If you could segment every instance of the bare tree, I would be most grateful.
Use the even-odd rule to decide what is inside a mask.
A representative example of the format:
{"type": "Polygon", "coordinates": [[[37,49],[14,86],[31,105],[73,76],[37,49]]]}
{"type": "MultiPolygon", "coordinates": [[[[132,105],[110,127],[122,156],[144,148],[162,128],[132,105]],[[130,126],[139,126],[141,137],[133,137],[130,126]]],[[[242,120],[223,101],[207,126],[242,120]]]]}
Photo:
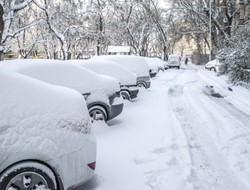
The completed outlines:
{"type": "Polygon", "coordinates": [[[16,36],[22,32],[24,30],[35,24],[32,22],[33,23],[28,23],[20,28],[17,28],[13,27],[13,23],[19,18],[18,13],[25,8],[30,5],[33,0],[21,0],[23,1],[15,0],[1,0],[0,3],[0,50],[0,60],[3,60],[4,58],[4,47],[7,40],[16,36]]]}

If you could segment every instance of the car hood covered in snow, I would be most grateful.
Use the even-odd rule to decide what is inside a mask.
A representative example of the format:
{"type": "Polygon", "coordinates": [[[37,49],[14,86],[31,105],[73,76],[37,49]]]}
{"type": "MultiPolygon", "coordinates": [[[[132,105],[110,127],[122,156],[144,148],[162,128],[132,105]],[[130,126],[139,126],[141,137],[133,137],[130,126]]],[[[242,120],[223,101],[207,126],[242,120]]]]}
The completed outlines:
{"type": "Polygon", "coordinates": [[[0,71],[0,86],[1,90],[0,95],[0,156],[0,163],[12,156],[13,153],[17,157],[21,154],[38,154],[46,156],[47,159],[52,159],[69,153],[78,150],[85,145],[83,140],[88,138],[88,134],[92,134],[91,124],[85,100],[83,99],[81,94],[68,88],[54,86],[26,76],[13,72],[0,71]]]}

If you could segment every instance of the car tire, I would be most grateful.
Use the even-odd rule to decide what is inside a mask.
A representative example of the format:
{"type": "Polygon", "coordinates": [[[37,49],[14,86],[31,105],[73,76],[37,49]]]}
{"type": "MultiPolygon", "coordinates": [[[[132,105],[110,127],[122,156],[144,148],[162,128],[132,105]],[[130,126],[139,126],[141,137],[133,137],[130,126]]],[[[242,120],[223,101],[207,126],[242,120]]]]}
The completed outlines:
{"type": "Polygon", "coordinates": [[[22,190],[29,189],[37,189],[40,187],[47,189],[54,190],[59,190],[59,187],[57,187],[57,181],[54,173],[50,168],[43,164],[37,162],[29,161],[30,162],[25,162],[16,164],[10,167],[1,174],[0,179],[0,184],[1,190],[18,189],[22,190]]]}
{"type": "Polygon", "coordinates": [[[124,100],[130,100],[130,96],[128,92],[126,91],[121,91],[121,94],[124,100]]]}
{"type": "Polygon", "coordinates": [[[97,121],[105,121],[106,123],[107,119],[107,115],[106,111],[103,107],[99,106],[93,106],[89,108],[89,114],[91,118],[91,120],[92,122],[97,121]]]}
{"type": "Polygon", "coordinates": [[[211,71],[212,71],[216,72],[216,68],[215,67],[211,67],[210,70],[211,71]]]}

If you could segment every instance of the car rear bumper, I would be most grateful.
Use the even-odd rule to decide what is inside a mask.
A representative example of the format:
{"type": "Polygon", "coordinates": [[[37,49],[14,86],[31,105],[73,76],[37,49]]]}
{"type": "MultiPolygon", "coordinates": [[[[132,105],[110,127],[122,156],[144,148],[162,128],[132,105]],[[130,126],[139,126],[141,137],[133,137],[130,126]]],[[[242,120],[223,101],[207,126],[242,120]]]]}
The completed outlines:
{"type": "Polygon", "coordinates": [[[65,190],[72,189],[80,184],[86,183],[88,181],[92,178],[94,174],[94,170],[93,170],[87,165],[96,161],[96,142],[94,134],[91,134],[85,144],[82,148],[75,152],[72,152],[69,154],[61,156],[48,162],[49,165],[57,166],[57,172],[59,173],[63,186],[65,190]],[[68,175],[70,174],[75,174],[73,175],[68,175]]]}
{"type": "Polygon", "coordinates": [[[180,64],[169,64],[169,68],[174,67],[180,67],[180,64]]]}
{"type": "Polygon", "coordinates": [[[137,80],[137,85],[142,84],[143,84],[146,89],[150,88],[151,84],[150,77],[148,76],[141,76],[143,77],[138,77],[137,80]]]}
{"type": "Polygon", "coordinates": [[[146,84],[146,88],[145,86],[146,89],[150,88],[151,84],[151,81],[147,81],[145,82],[146,84]]]}
{"type": "Polygon", "coordinates": [[[109,111],[109,115],[108,120],[110,120],[114,118],[120,114],[122,112],[123,108],[123,103],[120,104],[112,105],[111,105],[109,109],[111,109],[109,111]]]}
{"type": "Polygon", "coordinates": [[[134,89],[136,90],[129,90],[130,98],[131,99],[135,99],[137,96],[139,92],[139,89],[134,89]]]}
{"type": "Polygon", "coordinates": [[[156,76],[157,73],[150,73],[150,77],[152,78],[156,76]]]}

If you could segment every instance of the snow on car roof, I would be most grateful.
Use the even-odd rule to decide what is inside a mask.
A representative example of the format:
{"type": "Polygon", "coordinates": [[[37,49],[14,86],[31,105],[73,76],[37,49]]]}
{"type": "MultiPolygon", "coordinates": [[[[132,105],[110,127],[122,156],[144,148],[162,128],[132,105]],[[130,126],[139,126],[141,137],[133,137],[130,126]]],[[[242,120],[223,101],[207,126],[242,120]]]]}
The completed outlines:
{"type": "Polygon", "coordinates": [[[162,66],[166,65],[165,64],[165,62],[159,58],[155,57],[150,57],[152,58],[148,58],[150,59],[157,63],[158,64],[162,66]]]}
{"type": "Polygon", "coordinates": [[[13,72],[0,71],[0,86],[1,90],[0,97],[0,152],[1,156],[0,161],[1,163],[12,151],[17,157],[17,152],[28,152],[36,151],[44,155],[50,155],[50,158],[62,155],[70,151],[76,150],[82,147],[83,143],[75,143],[81,139],[87,138],[86,134],[91,132],[91,124],[85,100],[83,99],[81,94],[74,90],[64,87],[60,87],[48,84],[24,75],[13,72]]]}
{"type": "Polygon", "coordinates": [[[214,64],[212,65],[220,64],[218,59],[214,59],[214,60],[207,62],[207,64],[214,64]]]}
{"type": "Polygon", "coordinates": [[[128,55],[104,55],[102,56],[97,56],[90,59],[93,60],[104,60],[113,61],[125,67],[131,71],[132,72],[137,74],[139,76],[137,77],[145,76],[149,76],[149,69],[147,64],[143,58],[138,56],[128,55]]]}
{"type": "Polygon", "coordinates": [[[119,82],[114,78],[98,74],[87,69],[79,65],[75,64],[69,64],[62,61],[54,60],[33,60],[26,59],[28,60],[21,60],[5,61],[0,67],[2,67],[13,70],[15,71],[40,80],[56,85],[64,86],[75,89],[83,94],[86,93],[98,92],[109,95],[120,90],[119,82]]]}
{"type": "Polygon", "coordinates": [[[155,71],[158,71],[158,65],[156,61],[152,58],[147,57],[143,57],[143,58],[146,62],[148,64],[149,68],[155,71]]]}
{"type": "Polygon", "coordinates": [[[110,61],[92,60],[75,60],[76,63],[79,63],[86,68],[100,74],[107,75],[116,78],[121,84],[122,85],[136,85],[137,79],[136,75],[124,67],[114,62],[110,61]]]}

